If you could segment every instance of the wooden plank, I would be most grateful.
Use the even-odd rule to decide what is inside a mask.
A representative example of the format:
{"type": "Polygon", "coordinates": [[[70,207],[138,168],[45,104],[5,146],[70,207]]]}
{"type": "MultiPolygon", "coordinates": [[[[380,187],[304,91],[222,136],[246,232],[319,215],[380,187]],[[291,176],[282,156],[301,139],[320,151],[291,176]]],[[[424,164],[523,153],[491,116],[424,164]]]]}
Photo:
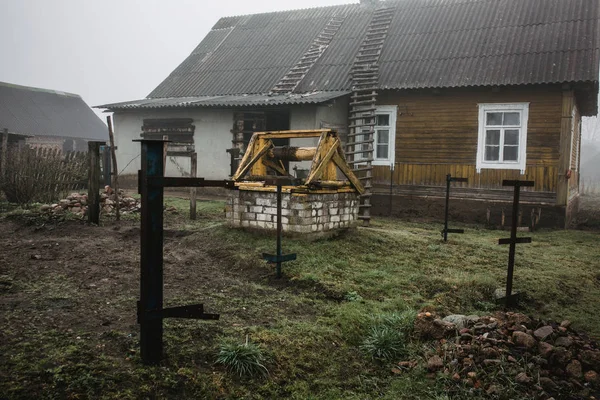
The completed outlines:
{"type": "Polygon", "coordinates": [[[558,162],[557,193],[557,205],[561,205],[566,206],[568,201],[568,182],[566,175],[569,168],[571,152],[572,111],[574,106],[574,92],[571,90],[566,90],[563,93],[560,135],[560,148],[558,162]]]}
{"type": "Polygon", "coordinates": [[[107,116],[107,123],[109,134],[110,145],[110,149],[112,160],[112,187],[115,193],[115,204],[116,220],[119,221],[120,219],[120,209],[118,177],[118,171],[116,153],[116,148],[115,144],[113,128],[111,116],[107,116]]]}
{"type": "Polygon", "coordinates": [[[4,128],[2,135],[2,141],[1,145],[2,147],[0,155],[0,170],[1,176],[3,179],[6,175],[7,152],[8,150],[8,138],[9,134],[8,129],[4,128]]]}
{"type": "Polygon", "coordinates": [[[99,225],[100,207],[100,161],[99,150],[101,145],[105,145],[105,142],[90,141],[88,144],[89,164],[88,179],[88,223],[99,225]]]}
{"type": "MultiPolygon", "coordinates": [[[[196,220],[197,216],[197,190],[195,186],[190,189],[190,220],[196,220]]],[[[191,166],[190,175],[193,179],[197,177],[197,153],[192,153],[190,162],[191,166]]]]}
{"type": "MultiPolygon", "coordinates": [[[[250,154],[254,153],[251,159],[244,164],[246,165],[240,165],[236,174],[232,179],[234,180],[238,180],[246,174],[260,158],[266,154],[272,145],[272,141],[264,141],[262,148],[255,151],[248,149],[244,157],[246,157],[246,154],[250,154]]],[[[256,142],[256,140],[253,146],[253,149],[257,147],[256,142]]]]}
{"type": "MultiPolygon", "coordinates": [[[[268,152],[272,150],[273,146],[272,141],[265,139],[261,136],[259,136],[256,143],[255,143],[253,151],[256,152],[260,152],[260,150],[267,146],[269,150],[262,155],[267,156],[268,152]]],[[[263,176],[267,175],[266,166],[261,162],[253,162],[251,168],[250,175],[255,176],[263,176]]]]}
{"type": "Polygon", "coordinates": [[[340,170],[348,179],[353,185],[356,190],[361,194],[365,193],[365,189],[360,181],[353,172],[348,166],[346,162],[338,152],[335,152],[332,158],[340,170]]]}
{"type": "Polygon", "coordinates": [[[236,172],[232,178],[234,180],[238,180],[241,175],[242,177],[241,171],[245,168],[246,168],[251,158],[252,151],[254,147],[254,144],[256,140],[256,136],[254,135],[253,135],[250,140],[242,158],[242,159],[239,164],[236,172]]]}
{"type": "MultiPolygon", "coordinates": [[[[311,173],[310,173],[305,182],[306,186],[311,184],[313,180],[318,179],[328,166],[329,161],[331,160],[334,154],[338,152],[338,147],[340,144],[339,139],[334,138],[332,144],[326,145],[321,144],[321,155],[324,148],[327,152],[319,158],[318,164],[311,173]]],[[[326,180],[331,180],[333,179],[326,178],[326,180]]]]}

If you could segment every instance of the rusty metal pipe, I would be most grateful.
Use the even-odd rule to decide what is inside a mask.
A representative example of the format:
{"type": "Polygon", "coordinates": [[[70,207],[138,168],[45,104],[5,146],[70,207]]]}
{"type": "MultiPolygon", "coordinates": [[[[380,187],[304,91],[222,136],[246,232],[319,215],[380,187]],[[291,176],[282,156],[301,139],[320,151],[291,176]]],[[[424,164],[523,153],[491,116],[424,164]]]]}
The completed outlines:
{"type": "Polygon", "coordinates": [[[313,159],[316,152],[316,147],[300,147],[282,146],[280,147],[275,147],[268,151],[267,155],[268,157],[284,161],[309,161],[313,159]]]}

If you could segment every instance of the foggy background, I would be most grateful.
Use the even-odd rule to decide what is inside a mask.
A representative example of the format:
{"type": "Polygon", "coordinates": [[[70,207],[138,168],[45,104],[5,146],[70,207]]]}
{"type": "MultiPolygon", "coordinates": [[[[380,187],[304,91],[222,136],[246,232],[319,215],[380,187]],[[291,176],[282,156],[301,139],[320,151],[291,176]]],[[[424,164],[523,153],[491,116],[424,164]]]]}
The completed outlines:
{"type": "MultiPolygon", "coordinates": [[[[252,1],[230,0],[105,0],[101,1],[83,0],[0,0],[0,81],[57,90],[79,94],[90,106],[144,98],[185,59],[221,17],[227,16],[341,4],[355,3],[359,0],[268,0],[252,1]]],[[[595,119],[585,118],[583,128],[582,159],[582,174],[600,179],[600,123],[595,119]]]]}

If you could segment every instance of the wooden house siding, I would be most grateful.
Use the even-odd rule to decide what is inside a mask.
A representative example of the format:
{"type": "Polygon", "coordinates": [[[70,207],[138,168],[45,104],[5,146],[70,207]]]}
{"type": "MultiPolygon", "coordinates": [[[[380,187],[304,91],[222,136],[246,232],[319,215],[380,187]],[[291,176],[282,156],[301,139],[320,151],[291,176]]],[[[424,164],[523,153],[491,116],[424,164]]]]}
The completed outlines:
{"type": "Polygon", "coordinates": [[[395,185],[434,186],[444,186],[446,174],[469,177],[469,184],[461,184],[464,188],[483,189],[502,189],[502,179],[524,179],[536,181],[531,191],[546,192],[546,198],[554,200],[557,189],[561,135],[561,128],[563,121],[563,90],[559,85],[545,86],[526,86],[493,90],[489,88],[450,89],[440,90],[436,93],[432,90],[394,92],[382,91],[378,99],[379,105],[398,105],[395,154],[396,167],[392,178],[389,167],[377,166],[373,168],[374,182],[378,185],[390,185],[390,177],[395,185]],[[525,175],[521,175],[519,170],[482,169],[478,174],[476,170],[476,160],[478,141],[478,103],[518,103],[529,102],[529,116],[527,132],[527,159],[525,175]]]}

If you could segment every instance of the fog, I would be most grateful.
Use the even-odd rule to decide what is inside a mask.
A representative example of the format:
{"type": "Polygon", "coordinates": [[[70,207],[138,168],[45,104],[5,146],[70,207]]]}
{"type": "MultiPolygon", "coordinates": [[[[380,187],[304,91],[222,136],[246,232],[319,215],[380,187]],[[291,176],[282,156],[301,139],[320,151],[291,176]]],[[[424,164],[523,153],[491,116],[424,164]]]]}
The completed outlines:
{"type": "MultiPolygon", "coordinates": [[[[0,0],[0,14],[2,30],[0,37],[0,81],[65,91],[80,94],[88,104],[93,105],[144,98],[153,89],[193,50],[220,17],[236,15],[359,2],[348,0],[289,0],[284,2],[276,0],[247,1],[233,0],[208,1],[202,0],[110,0],[99,1],[81,0],[0,0]]],[[[594,119],[585,118],[583,127],[585,142],[582,152],[582,161],[592,158],[599,150],[592,144],[600,142],[600,124],[594,119]]],[[[600,164],[592,174],[600,176],[600,164]]]]}
{"type": "Polygon", "coordinates": [[[0,0],[0,18],[2,30],[0,37],[0,81],[23,85],[59,90],[80,94],[89,105],[95,105],[144,98],[191,52],[221,17],[236,15],[359,2],[350,0],[297,0],[287,1],[267,0],[255,1],[223,0],[215,1],[193,0],[0,0]]]}

